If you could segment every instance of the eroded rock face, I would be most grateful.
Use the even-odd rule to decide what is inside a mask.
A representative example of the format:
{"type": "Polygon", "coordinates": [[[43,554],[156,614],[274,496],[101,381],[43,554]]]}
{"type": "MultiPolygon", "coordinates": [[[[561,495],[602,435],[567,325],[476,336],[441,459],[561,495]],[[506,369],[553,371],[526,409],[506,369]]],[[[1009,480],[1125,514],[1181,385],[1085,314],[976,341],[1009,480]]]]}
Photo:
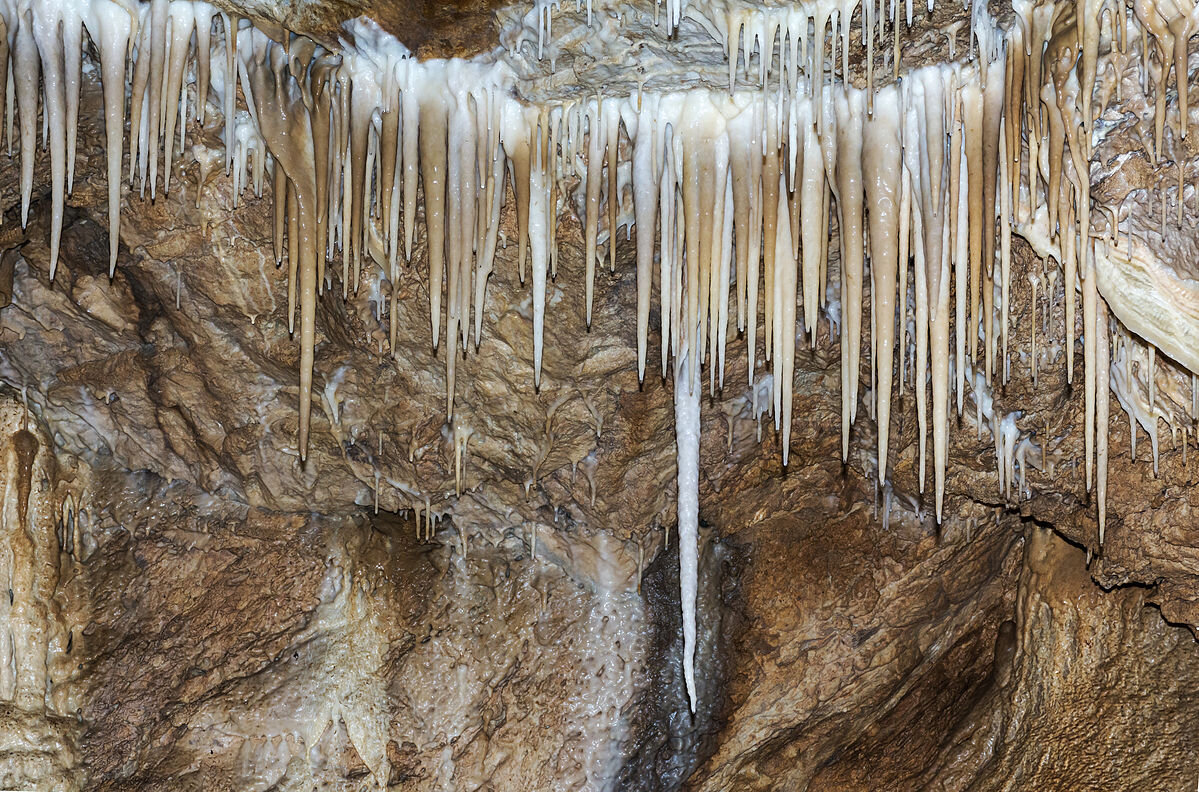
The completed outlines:
{"type": "Polygon", "coordinates": [[[619,764],[624,732],[618,715],[644,675],[643,618],[635,588],[592,591],[511,547],[481,549],[463,559],[448,529],[432,542],[417,542],[411,522],[288,518],[244,508],[219,518],[210,511],[202,531],[138,532],[158,516],[155,501],[179,507],[188,501],[185,488],[160,485],[154,500],[128,504],[130,534],[111,540],[105,580],[90,580],[92,591],[119,587],[156,606],[149,612],[99,611],[87,644],[96,679],[120,674],[112,666],[132,662],[141,669],[120,692],[94,690],[86,717],[94,727],[87,754],[94,781],[107,788],[309,789],[313,783],[332,786],[368,783],[430,789],[469,783],[596,786],[619,764]],[[186,656],[186,663],[165,665],[156,658],[186,656]],[[561,737],[530,742],[530,735],[546,731],[561,737]],[[165,575],[175,576],[169,589],[157,582],[165,575]]]}
{"type": "Polygon", "coordinates": [[[1192,638],[1185,629],[1165,624],[1137,588],[1107,593],[1093,584],[1080,553],[1048,529],[1030,526],[1026,531],[1013,620],[1004,621],[997,631],[954,646],[929,676],[930,685],[907,692],[895,707],[814,778],[810,788],[835,789],[1011,789],[1135,788],[1142,785],[1181,790],[1192,785],[1195,772],[1175,759],[1194,750],[1189,724],[1195,717],[1193,693],[1177,680],[1194,678],[1196,658],[1192,638]],[[935,747],[924,739],[929,732],[943,735],[935,747]],[[936,721],[917,720],[917,729],[909,718],[932,715],[936,721]]]}
{"type": "MultiPolygon", "coordinates": [[[[1189,466],[1167,443],[1155,478],[1143,445],[1135,462],[1123,423],[1113,423],[1107,540],[1099,558],[1095,522],[1080,471],[1082,394],[1063,375],[1061,284],[1013,321],[1026,329],[1047,306],[1035,388],[1023,336],[1015,336],[1012,382],[974,399],[993,401],[989,418],[967,400],[951,445],[945,522],[938,527],[919,491],[918,432],[909,402],[895,411],[892,476],[877,489],[873,420],[859,420],[847,466],[839,462],[840,354],[836,329],[822,318],[815,351],[799,350],[790,468],[782,470],[771,417],[755,415],[743,358],[730,359],[724,391],[703,403],[698,713],[690,715],[681,667],[671,388],[654,374],[637,383],[632,244],[622,245],[614,274],[601,269],[591,330],[584,320],[582,230],[569,219],[559,230],[559,273],[547,299],[552,315],[540,390],[532,386],[531,298],[516,276],[515,251],[503,248],[489,291],[481,346],[459,359],[456,421],[445,424],[445,343],[433,354],[424,273],[415,265],[393,285],[373,273],[354,296],[333,289],[320,299],[311,459],[301,466],[296,446],[297,347],[287,331],[285,274],[273,266],[269,194],[235,209],[229,181],[186,160],[169,195],[126,198],[117,276],[108,280],[101,125],[95,85],[85,89],[77,175],[56,280],[49,283],[48,198],[37,200],[24,233],[9,212],[1,245],[13,267],[12,304],[0,309],[0,446],[6,492],[0,542],[13,594],[0,587],[0,633],[22,652],[0,653],[0,786],[40,780],[99,789],[294,789],[387,786],[408,789],[965,789],[1190,788],[1177,757],[1194,752],[1199,654],[1190,634],[1162,620],[1198,625],[1189,466]],[[998,489],[993,432],[1006,414],[1037,434],[1019,481],[998,489]],[[401,330],[396,355],[386,354],[382,300],[395,298],[401,330]]],[[[1019,286],[1041,264],[1018,239],[1013,280],[1019,286]]],[[[188,134],[201,148],[218,150],[219,120],[188,134]]],[[[15,162],[0,157],[4,205],[14,204],[15,162]]]]}

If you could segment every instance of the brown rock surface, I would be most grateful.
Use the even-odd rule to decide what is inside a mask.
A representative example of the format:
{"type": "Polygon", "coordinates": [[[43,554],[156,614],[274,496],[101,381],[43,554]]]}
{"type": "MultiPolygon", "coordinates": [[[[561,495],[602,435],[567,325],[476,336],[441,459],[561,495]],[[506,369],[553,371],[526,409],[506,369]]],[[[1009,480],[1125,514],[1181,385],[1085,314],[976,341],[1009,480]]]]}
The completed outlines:
{"type": "MultiPolygon", "coordinates": [[[[583,322],[582,247],[577,221],[563,219],[558,280],[551,282],[542,388],[533,389],[529,290],[516,279],[513,249],[504,250],[489,286],[482,344],[459,358],[454,426],[445,424],[445,354],[432,351],[424,264],[407,267],[394,287],[373,274],[347,301],[338,280],[319,302],[313,439],[306,467],[295,451],[298,347],[287,333],[285,276],[272,262],[269,194],[234,211],[230,183],[218,175],[196,191],[194,165],[180,166],[176,190],[153,201],[126,196],[118,273],[108,281],[99,109],[93,85],[86,90],[76,178],[56,281],[48,282],[48,197],[37,201],[24,234],[8,212],[3,248],[14,249],[12,303],[0,309],[0,365],[6,416],[23,416],[19,390],[26,388],[46,479],[34,522],[61,546],[53,598],[68,637],[47,649],[54,676],[48,703],[0,697],[0,772],[69,776],[84,767],[89,789],[136,790],[356,789],[371,782],[406,789],[992,790],[1191,789],[1198,713],[1199,648],[1182,624],[1199,628],[1199,563],[1191,467],[1167,442],[1155,477],[1142,449],[1133,462],[1127,429],[1113,400],[1109,525],[1102,556],[1080,469],[1082,390],[1066,384],[1060,347],[1032,386],[1023,331],[1035,309],[1017,301],[1011,383],[994,391],[996,406],[1047,446],[1023,497],[997,491],[993,443],[969,399],[952,435],[945,524],[938,526],[918,492],[917,433],[910,395],[894,415],[890,484],[875,488],[874,430],[864,398],[849,464],[839,462],[839,349],[825,324],[816,350],[799,352],[791,467],[783,472],[768,415],[758,443],[742,355],[731,356],[724,391],[705,401],[701,467],[700,711],[692,719],[681,682],[671,387],[653,373],[636,382],[632,245],[621,243],[615,274],[601,267],[592,329],[583,322]],[[397,296],[400,343],[391,355],[376,303],[397,296]],[[455,444],[465,443],[460,484],[455,483],[455,444]]],[[[488,5],[459,17],[455,7],[395,5],[384,24],[422,52],[461,54],[491,23],[488,5]]],[[[266,7],[255,12],[302,32],[329,35],[300,4],[283,16],[266,7]]],[[[0,157],[4,206],[14,205],[15,161],[0,157]]],[[[1018,242],[1015,287],[1038,260],[1018,242]]],[[[14,422],[0,431],[4,460],[17,459],[14,422]]],[[[219,149],[216,121],[192,138],[219,149]]],[[[1060,283],[1049,324],[1061,336],[1060,283]]],[[[25,530],[6,517],[0,541],[25,530]]]]}

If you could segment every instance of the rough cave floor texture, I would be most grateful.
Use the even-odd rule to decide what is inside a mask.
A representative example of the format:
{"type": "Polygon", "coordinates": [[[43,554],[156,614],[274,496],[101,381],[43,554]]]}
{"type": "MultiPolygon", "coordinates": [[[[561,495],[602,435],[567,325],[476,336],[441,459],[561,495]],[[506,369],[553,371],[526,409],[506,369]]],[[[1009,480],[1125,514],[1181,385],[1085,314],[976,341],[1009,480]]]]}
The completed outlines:
{"type": "Polygon", "coordinates": [[[1199,158],[1188,99],[1199,10],[1187,0],[797,1],[712,0],[434,3],[345,0],[0,0],[0,789],[73,790],[896,790],[1194,790],[1199,777],[1199,367],[1199,158]]]}

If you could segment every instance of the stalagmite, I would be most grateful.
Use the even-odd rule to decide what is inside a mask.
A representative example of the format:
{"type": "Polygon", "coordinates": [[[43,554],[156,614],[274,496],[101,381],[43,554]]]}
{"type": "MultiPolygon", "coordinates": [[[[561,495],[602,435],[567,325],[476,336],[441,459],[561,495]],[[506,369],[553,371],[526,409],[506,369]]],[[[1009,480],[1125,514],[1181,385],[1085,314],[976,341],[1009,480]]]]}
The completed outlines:
{"type": "Polygon", "coordinates": [[[26,428],[22,428],[14,434],[11,441],[15,454],[17,487],[17,514],[18,524],[23,528],[29,523],[29,501],[33,483],[33,469],[36,455],[40,444],[36,436],[26,428]]]}

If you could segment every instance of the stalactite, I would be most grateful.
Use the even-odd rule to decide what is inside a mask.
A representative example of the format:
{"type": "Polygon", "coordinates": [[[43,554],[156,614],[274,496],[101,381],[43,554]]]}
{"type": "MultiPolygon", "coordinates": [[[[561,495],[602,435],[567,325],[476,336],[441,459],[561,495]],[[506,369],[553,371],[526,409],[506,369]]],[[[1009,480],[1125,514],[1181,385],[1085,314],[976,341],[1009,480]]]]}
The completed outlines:
{"type": "MultiPolygon", "coordinates": [[[[593,301],[600,201],[600,176],[603,159],[602,154],[605,148],[606,125],[602,124],[602,103],[597,98],[594,107],[588,115],[588,148],[586,180],[585,259],[585,303],[587,324],[590,325],[593,301]]],[[[520,262],[523,274],[523,253],[520,262]]]]}
{"type": "Polygon", "coordinates": [[[680,355],[676,371],[674,395],[677,457],[678,515],[680,580],[684,642],[683,663],[686,689],[692,712],[695,712],[697,697],[694,672],[696,637],[696,603],[698,579],[698,538],[700,406],[702,382],[698,369],[689,369],[691,357],[680,355]]]}
{"type": "Polygon", "coordinates": [[[969,283],[969,164],[965,151],[965,128],[962,116],[963,104],[959,91],[950,97],[951,115],[950,154],[950,199],[947,211],[952,213],[951,235],[949,245],[954,276],[955,312],[954,316],[955,362],[955,375],[954,390],[956,394],[957,416],[961,417],[966,383],[967,353],[967,337],[970,331],[967,321],[967,314],[969,283]]]}
{"type": "MultiPolygon", "coordinates": [[[[84,31],[99,54],[106,138],[110,268],[119,250],[124,118],[129,115],[129,182],[142,193],[167,192],[189,119],[204,120],[209,82],[222,100],[226,165],[236,193],[252,185],[257,194],[271,162],[277,259],[287,256],[289,330],[299,310],[299,454],[309,455],[317,294],[337,279],[325,265],[342,255],[341,291],[349,300],[372,265],[390,282],[390,343],[397,353],[401,233],[405,265],[426,268],[432,348],[446,355],[446,416],[453,417],[458,343],[467,350],[472,307],[478,349],[508,178],[515,198],[517,272],[532,266],[533,383],[540,387],[546,331],[554,328],[547,281],[557,269],[559,206],[582,209],[586,322],[591,326],[602,225],[610,267],[616,268],[618,224],[635,225],[637,366],[644,379],[657,254],[662,374],[674,366],[679,458],[679,513],[694,586],[699,390],[706,358],[710,388],[722,383],[731,310],[746,336],[749,380],[757,408],[757,329],[760,321],[783,462],[789,463],[797,335],[816,345],[821,312],[840,330],[842,459],[847,459],[860,390],[863,288],[868,258],[871,278],[870,379],[878,426],[878,480],[887,486],[893,392],[911,383],[919,426],[919,484],[924,485],[927,437],[931,429],[937,518],[943,509],[952,391],[960,414],[967,384],[991,426],[1001,487],[1006,493],[1028,452],[1013,413],[997,414],[983,390],[1000,364],[1002,381],[1009,379],[1008,333],[1013,312],[1011,231],[1046,214],[1045,246],[1059,262],[1064,285],[1066,376],[1072,382],[1076,290],[1080,290],[1083,320],[1085,477],[1089,488],[1096,458],[1101,532],[1106,519],[1108,387],[1126,402],[1134,386],[1119,342],[1109,352],[1101,273],[1116,245],[1097,259],[1091,234],[1090,156],[1103,0],[1086,0],[1072,16],[1056,4],[1016,2],[1017,26],[1001,31],[980,7],[972,15],[973,60],[908,70],[901,83],[873,86],[874,6],[849,0],[788,8],[723,9],[710,0],[668,0],[667,29],[674,32],[685,14],[724,45],[730,84],[534,102],[519,98],[517,71],[495,52],[470,60],[420,61],[371,22],[348,23],[337,53],[304,38],[278,43],[232,14],[214,28],[215,9],[191,0],[95,0],[81,5],[42,0],[1,8],[0,89],[11,79],[20,141],[22,223],[27,222],[33,187],[39,94],[50,152],[50,264],[56,266],[65,200],[72,182],[84,31]],[[867,89],[849,84],[852,14],[862,14],[867,89]],[[840,283],[828,288],[831,207],[836,206],[840,283]],[[417,215],[424,212],[426,260],[414,262],[417,215]],[[622,214],[622,167],[631,166],[632,213],[622,214]],[[827,302],[839,284],[840,316],[827,302]],[[194,112],[187,105],[194,73],[194,112]]],[[[1165,83],[1172,68],[1179,86],[1180,138],[1186,134],[1186,49],[1193,22],[1175,8],[1136,1],[1136,19],[1159,62],[1154,157],[1162,155],[1165,83]]],[[[1032,295],[1031,376],[1039,377],[1036,330],[1038,289],[1047,306],[1056,298],[1056,266],[1043,280],[1027,272],[1032,295]]],[[[1147,408],[1127,402],[1156,447],[1156,388],[1150,351],[1147,408]]],[[[535,14],[540,51],[554,56],[550,4],[539,3],[535,14]]],[[[692,601],[688,662],[693,658],[695,627],[692,601]]]]}
{"type": "Polygon", "coordinates": [[[620,196],[618,182],[620,126],[620,114],[614,103],[609,103],[604,107],[605,141],[606,146],[605,167],[607,175],[606,203],[608,210],[608,231],[609,235],[608,250],[611,270],[615,271],[616,257],[617,221],[619,210],[620,196]]]}
{"type": "MultiPolygon", "coordinates": [[[[656,97],[647,102],[643,102],[637,117],[633,171],[633,195],[636,226],[638,230],[636,256],[637,278],[637,352],[639,382],[644,380],[647,352],[655,236],[654,232],[658,216],[661,172],[655,165],[659,159],[658,142],[661,131],[656,124],[656,97]]],[[[748,177],[743,174],[735,189],[745,188],[748,177]]],[[[588,258],[588,266],[594,268],[593,256],[588,258]]],[[[735,168],[742,164],[743,160],[737,158],[735,168]]],[[[590,300],[587,315],[590,322],[590,300]]],[[[747,150],[744,159],[749,160],[747,150]]]]}
{"type": "MultiPolygon", "coordinates": [[[[139,18],[137,6],[130,0],[122,2],[110,2],[94,8],[94,25],[89,27],[98,48],[101,60],[107,160],[108,217],[109,225],[109,276],[113,275],[118,255],[121,199],[121,157],[123,146],[126,73],[126,63],[131,43],[137,37],[139,18]]],[[[226,151],[232,152],[231,135],[227,133],[226,151]]]]}
{"type": "Polygon", "coordinates": [[[1004,52],[995,53],[986,68],[983,95],[982,132],[982,219],[983,253],[981,283],[983,294],[983,317],[986,328],[985,371],[989,382],[993,375],[996,342],[994,330],[994,295],[993,282],[996,229],[996,203],[999,175],[1002,111],[1004,95],[1004,52]]]}
{"type": "Polygon", "coordinates": [[[977,362],[977,336],[980,325],[987,328],[979,310],[982,291],[984,213],[982,168],[983,162],[983,98],[979,85],[965,81],[962,91],[963,118],[965,127],[964,140],[968,170],[969,209],[968,214],[969,242],[969,289],[967,302],[969,331],[966,335],[966,348],[971,360],[977,362]]]}
{"type": "MultiPolygon", "coordinates": [[[[164,150],[164,193],[169,189],[174,156],[174,132],[180,116],[184,114],[180,108],[186,105],[184,74],[188,61],[190,41],[196,24],[194,8],[191,3],[170,3],[168,11],[169,30],[167,68],[163,84],[163,129],[162,138],[164,150]]],[[[187,124],[180,124],[181,133],[187,124]]]]}
{"type": "MultiPolygon", "coordinates": [[[[1098,542],[1101,549],[1104,543],[1106,524],[1109,440],[1109,416],[1111,351],[1109,347],[1109,322],[1107,308],[1103,300],[1099,300],[1096,319],[1096,356],[1098,366],[1096,370],[1096,387],[1098,399],[1096,414],[1097,437],[1096,441],[1097,463],[1097,476],[1096,489],[1098,520],[1098,542]]],[[[1184,435],[1184,455],[1186,439],[1184,435]]]]}
{"type": "MultiPolygon", "coordinates": [[[[894,86],[887,86],[875,97],[873,114],[865,127],[864,161],[866,196],[871,207],[870,224],[871,261],[874,278],[872,313],[877,323],[877,344],[871,355],[877,369],[878,478],[880,485],[886,481],[888,458],[895,333],[895,307],[897,296],[897,266],[907,266],[899,257],[899,190],[898,177],[901,166],[898,89],[894,86]]],[[[906,302],[906,294],[899,294],[898,299],[906,302]]]]}
{"type": "MultiPolygon", "coordinates": [[[[862,156],[862,131],[865,115],[865,97],[861,91],[848,90],[837,98],[836,111],[838,139],[837,148],[839,154],[836,177],[841,233],[843,243],[841,261],[842,289],[841,293],[844,321],[842,352],[842,460],[848,459],[850,426],[855,421],[859,380],[860,344],[858,340],[861,336],[864,257],[864,198],[862,156]]],[[[785,325],[792,328],[794,322],[785,325]]]]}

